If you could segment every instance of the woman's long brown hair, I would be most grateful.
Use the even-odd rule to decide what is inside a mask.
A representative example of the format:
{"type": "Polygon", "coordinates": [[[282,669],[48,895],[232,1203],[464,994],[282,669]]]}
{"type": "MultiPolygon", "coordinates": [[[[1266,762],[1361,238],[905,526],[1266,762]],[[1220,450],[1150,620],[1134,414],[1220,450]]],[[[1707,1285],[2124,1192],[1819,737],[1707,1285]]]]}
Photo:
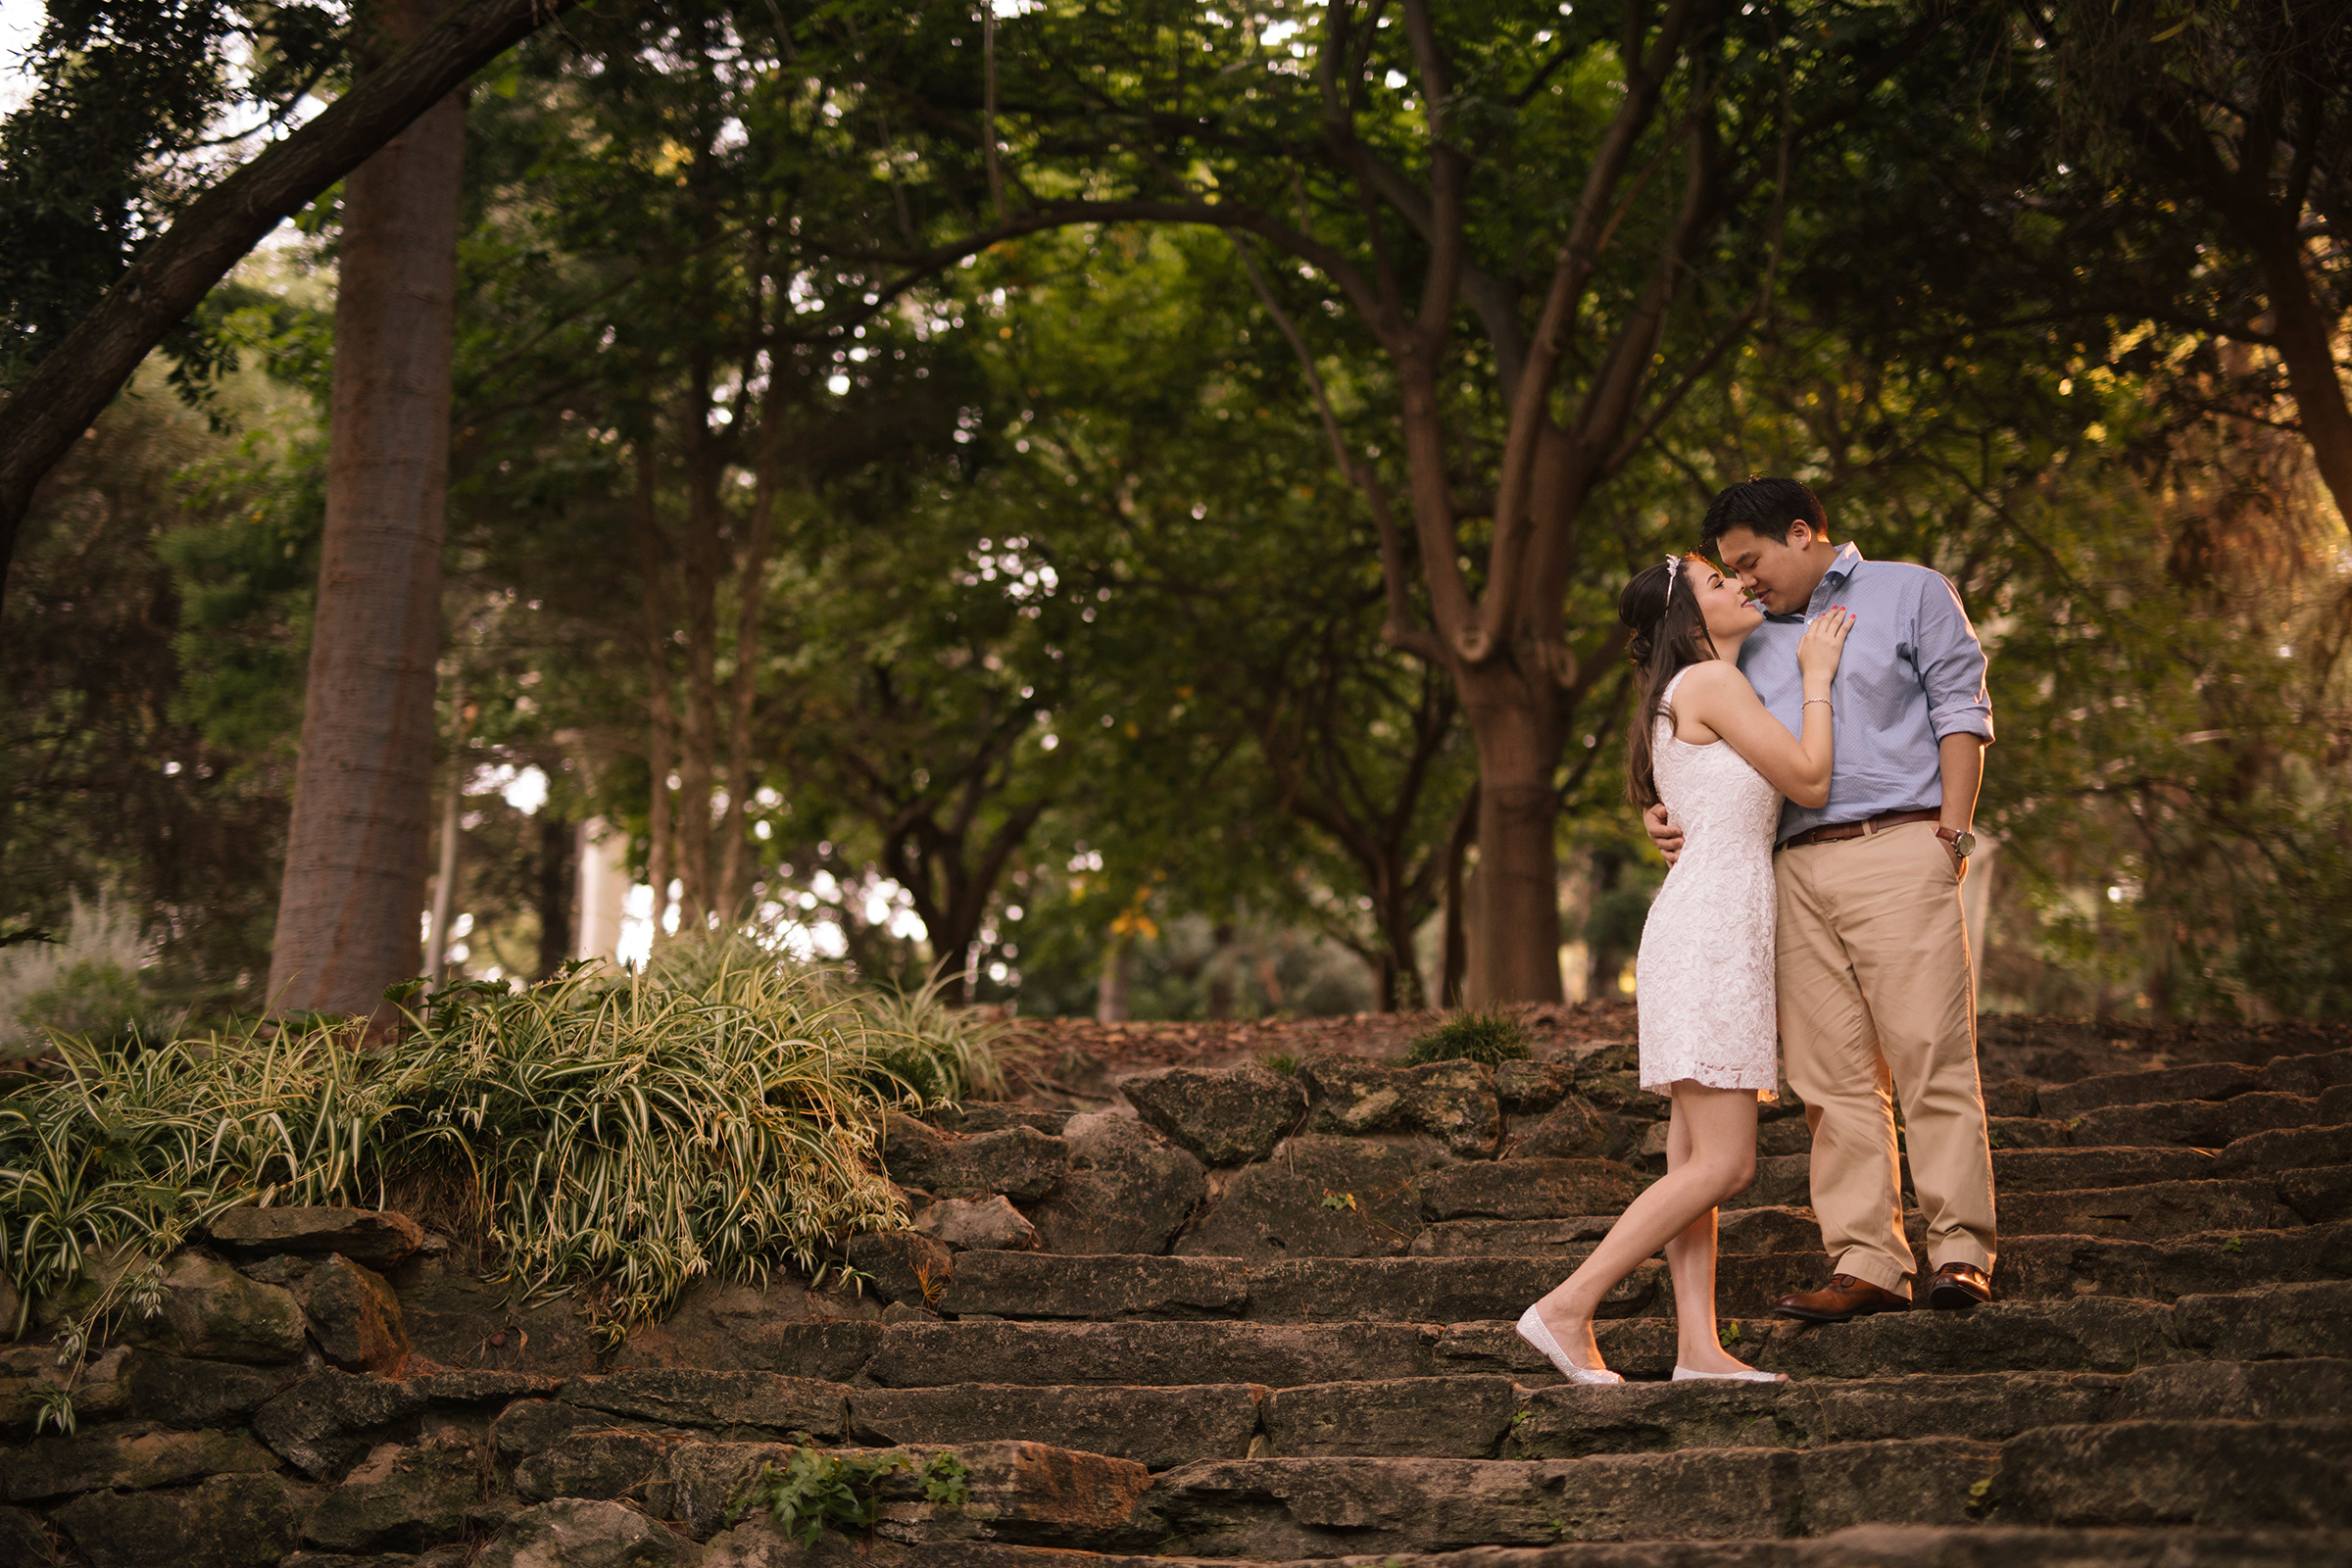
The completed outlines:
{"type": "Polygon", "coordinates": [[[1629,799],[1643,810],[1659,802],[1653,767],[1654,729],[1664,710],[1664,694],[1676,674],[1689,665],[1718,658],[1690,581],[1693,570],[1713,570],[1711,564],[1695,557],[1681,557],[1675,564],[1659,563],[1635,575],[1620,595],[1620,619],[1633,632],[1628,655],[1637,667],[1636,712],[1627,746],[1629,799]]]}

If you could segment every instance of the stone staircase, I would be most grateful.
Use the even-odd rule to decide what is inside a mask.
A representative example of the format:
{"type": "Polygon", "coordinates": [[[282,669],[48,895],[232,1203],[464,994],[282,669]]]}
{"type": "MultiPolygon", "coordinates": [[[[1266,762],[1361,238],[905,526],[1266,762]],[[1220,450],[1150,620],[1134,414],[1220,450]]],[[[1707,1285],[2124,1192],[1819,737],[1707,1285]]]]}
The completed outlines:
{"type": "Polygon", "coordinates": [[[315,1568],[690,1564],[705,1568],[858,1561],[1018,1568],[1184,1560],[1671,1568],[1701,1565],[2291,1564],[2352,1561],[2352,1051],[1991,1086],[2003,1241],[1993,1305],[1810,1327],[1769,1318],[1771,1300],[1827,1274],[1805,1200],[1805,1125],[1787,1101],[1764,1126],[1758,1182],[1723,1218],[1719,1294],[1727,1341],[1786,1385],[1672,1384],[1672,1297],[1654,1260],[1611,1296],[1598,1340],[1624,1387],[1569,1387],[1510,1330],[1518,1311],[1564,1276],[1659,1163],[1661,1101],[1639,1093],[1623,1044],[1490,1070],[1324,1055],[1283,1075],[1252,1064],[1138,1076],[1111,1110],[990,1103],[893,1124],[884,1158],[914,1203],[914,1230],[851,1243],[857,1290],[707,1285],[672,1321],[598,1354],[568,1302],[516,1312],[433,1248],[362,1266],[320,1242],[230,1249],[242,1291],[289,1290],[307,1314],[302,1357],[265,1347],[223,1354],[225,1309],[174,1304],[174,1339],[109,1352],[75,1436],[28,1439],[29,1347],[0,1352],[0,1561],[126,1568],[280,1562],[315,1568]],[[912,1468],[879,1478],[874,1528],[800,1545],[768,1515],[732,1516],[748,1481],[803,1445],[863,1458],[954,1452],[969,1476],[962,1502],[929,1501],[912,1468]],[[327,1279],[353,1274],[387,1285],[375,1333],[398,1361],[373,1371],[327,1279]]]}

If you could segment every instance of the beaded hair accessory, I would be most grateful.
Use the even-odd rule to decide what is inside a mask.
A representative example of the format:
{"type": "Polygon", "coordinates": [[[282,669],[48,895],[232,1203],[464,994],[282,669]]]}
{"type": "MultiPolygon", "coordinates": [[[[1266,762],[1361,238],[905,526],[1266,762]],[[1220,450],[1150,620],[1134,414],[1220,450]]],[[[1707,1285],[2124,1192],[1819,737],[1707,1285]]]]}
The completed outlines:
{"type": "Polygon", "coordinates": [[[1670,555],[1665,558],[1669,567],[1668,590],[1670,597],[1684,558],[1677,555],[1670,555]]]}

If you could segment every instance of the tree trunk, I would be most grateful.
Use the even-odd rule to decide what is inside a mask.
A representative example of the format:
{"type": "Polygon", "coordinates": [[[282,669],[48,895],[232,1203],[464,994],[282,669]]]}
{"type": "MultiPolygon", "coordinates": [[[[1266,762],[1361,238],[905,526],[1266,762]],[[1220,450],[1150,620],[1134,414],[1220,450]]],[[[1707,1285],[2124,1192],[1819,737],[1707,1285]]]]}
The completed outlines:
{"type": "Polygon", "coordinates": [[[550,807],[543,807],[540,818],[537,902],[540,927],[538,945],[537,979],[550,979],[571,954],[573,928],[572,906],[576,872],[574,856],[579,834],[574,824],[562,819],[550,807]]]}
{"type": "Polygon", "coordinates": [[[1129,941],[1125,936],[1113,936],[1107,949],[1099,981],[1096,1016],[1098,1022],[1123,1022],[1129,1018],[1129,986],[1132,963],[1132,953],[1129,941]]]}
{"type": "Polygon", "coordinates": [[[681,783],[674,828],[681,889],[680,930],[706,931],[715,907],[712,816],[717,770],[718,701],[715,674],[718,586],[723,566],[720,487],[726,456],[710,432],[712,366],[708,355],[696,355],[692,364],[683,441],[689,509],[679,555],[684,595],[686,686],[678,771],[681,783]]]}
{"type": "Polygon", "coordinates": [[[373,70],[385,51],[359,51],[355,62],[366,74],[319,115],[216,184],[188,206],[0,409],[0,584],[36,483],[81,436],[153,349],[271,230],[368,159],[420,115],[430,113],[480,67],[579,0],[462,0],[413,48],[373,70]]]}
{"type": "Polygon", "coordinates": [[[2251,236],[2253,249],[2265,274],[2274,314],[2276,342],[2296,406],[2299,422],[2321,477],[2343,518],[2352,523],[2352,419],[2333,351],[2335,325],[2321,307],[2304,267],[2304,242],[2298,228],[2298,214],[2289,210],[2265,214],[2271,224],[2266,232],[2251,236]]]}
{"type": "Polygon", "coordinates": [[[1561,747],[1552,693],[1529,688],[1505,659],[1494,665],[1462,672],[1466,706],[1480,760],[1479,819],[1480,871],[1475,888],[1480,934],[1465,998],[1474,1006],[1505,1002],[1557,1002],[1563,999],[1559,963],[1558,895],[1552,776],[1561,747]]]}
{"type": "Polygon", "coordinates": [[[658,514],[657,460],[650,428],[640,439],[636,453],[638,528],[644,614],[643,626],[648,685],[648,875],[652,890],[653,935],[661,936],[674,869],[673,796],[668,782],[674,761],[676,728],[664,585],[667,555],[658,514]]]}
{"type": "MultiPolygon", "coordinates": [[[[450,444],[449,418],[465,103],[454,93],[427,110],[348,178],[336,320],[323,551],[292,821],[269,982],[272,1005],[287,1010],[371,1012],[387,985],[414,972],[427,854],[442,537],[450,444]]],[[[384,0],[360,14],[377,32],[359,52],[363,70],[427,30],[436,0],[384,0]]]]}
{"type": "Polygon", "coordinates": [[[1464,1004],[1470,951],[1466,864],[1469,851],[1477,842],[1481,790],[1474,781],[1457,812],[1446,848],[1442,968],[1438,1004],[1445,1009],[1456,1009],[1464,1004]]]}

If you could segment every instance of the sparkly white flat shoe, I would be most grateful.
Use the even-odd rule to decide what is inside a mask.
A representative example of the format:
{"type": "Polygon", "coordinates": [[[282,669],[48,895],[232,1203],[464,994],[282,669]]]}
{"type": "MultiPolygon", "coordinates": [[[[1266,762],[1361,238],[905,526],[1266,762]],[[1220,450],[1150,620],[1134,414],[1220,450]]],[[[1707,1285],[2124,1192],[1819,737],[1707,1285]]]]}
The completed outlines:
{"type": "Polygon", "coordinates": [[[1785,1374],[1753,1369],[1719,1372],[1705,1372],[1692,1370],[1677,1365],[1672,1372],[1672,1381],[1729,1381],[1752,1383],[1776,1383],[1788,1381],[1785,1374]]]}
{"type": "Polygon", "coordinates": [[[1558,1371],[1573,1383],[1585,1385],[1611,1385],[1623,1383],[1623,1378],[1611,1370],[1581,1367],[1568,1356],[1540,1318],[1535,1307],[1531,1306],[1522,1315],[1515,1327],[1520,1337],[1544,1355],[1558,1371]]]}

